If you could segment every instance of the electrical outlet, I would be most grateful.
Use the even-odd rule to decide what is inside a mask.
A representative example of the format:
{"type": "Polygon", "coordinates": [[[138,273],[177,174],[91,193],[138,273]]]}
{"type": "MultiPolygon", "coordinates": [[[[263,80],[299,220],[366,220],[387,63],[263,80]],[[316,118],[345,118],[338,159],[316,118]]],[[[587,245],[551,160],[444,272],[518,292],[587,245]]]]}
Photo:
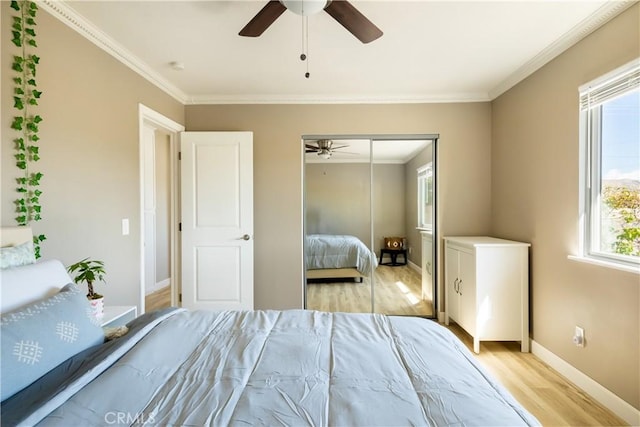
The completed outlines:
{"type": "Polygon", "coordinates": [[[575,345],[580,347],[584,347],[585,343],[584,332],[583,328],[576,326],[573,338],[573,341],[575,345]]]}

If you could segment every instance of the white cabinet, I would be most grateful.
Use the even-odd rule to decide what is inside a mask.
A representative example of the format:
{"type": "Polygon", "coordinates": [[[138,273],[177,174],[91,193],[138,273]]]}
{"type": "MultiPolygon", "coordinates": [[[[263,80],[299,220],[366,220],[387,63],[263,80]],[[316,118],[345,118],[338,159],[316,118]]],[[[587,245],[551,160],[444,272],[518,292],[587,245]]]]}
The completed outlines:
{"type": "Polygon", "coordinates": [[[421,263],[422,283],[422,299],[424,300],[433,301],[434,296],[433,293],[433,272],[434,268],[433,257],[433,237],[430,231],[421,231],[422,241],[421,251],[422,257],[421,263]]]}
{"type": "Polygon", "coordinates": [[[520,341],[522,352],[529,352],[529,282],[528,249],[531,244],[481,236],[472,237],[445,237],[445,324],[453,320],[473,337],[474,351],[479,352],[480,341],[520,341]]]}

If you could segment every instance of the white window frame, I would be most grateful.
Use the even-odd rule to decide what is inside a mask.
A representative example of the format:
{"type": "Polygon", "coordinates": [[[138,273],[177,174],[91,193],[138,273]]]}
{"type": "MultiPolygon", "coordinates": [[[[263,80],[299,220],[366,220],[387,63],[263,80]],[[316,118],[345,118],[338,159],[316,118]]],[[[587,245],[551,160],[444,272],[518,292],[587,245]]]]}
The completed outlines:
{"type": "Polygon", "coordinates": [[[430,202],[426,199],[430,193],[432,198],[430,201],[433,206],[433,163],[430,162],[417,169],[417,189],[418,193],[417,202],[417,219],[418,221],[417,228],[421,230],[431,230],[433,226],[432,222],[427,223],[424,215],[424,211],[423,207],[430,202]],[[431,185],[431,192],[428,191],[428,186],[431,185]]]}
{"type": "Polygon", "coordinates": [[[601,121],[602,105],[606,102],[627,94],[640,88],[640,58],[639,58],[599,78],[580,87],[580,198],[580,253],[578,257],[570,258],[634,272],[640,272],[640,261],[638,257],[600,251],[600,220],[601,172],[601,121]]]}

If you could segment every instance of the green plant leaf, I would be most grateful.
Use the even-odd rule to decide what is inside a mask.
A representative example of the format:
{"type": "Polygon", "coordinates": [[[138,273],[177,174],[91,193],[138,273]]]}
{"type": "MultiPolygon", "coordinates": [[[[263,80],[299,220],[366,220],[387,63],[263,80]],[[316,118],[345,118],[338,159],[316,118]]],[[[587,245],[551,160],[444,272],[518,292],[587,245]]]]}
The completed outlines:
{"type": "Polygon", "coordinates": [[[14,77],[13,80],[16,85],[22,85],[22,78],[20,77],[14,77]]]}
{"type": "Polygon", "coordinates": [[[29,25],[33,26],[37,25],[35,21],[32,17],[27,17],[25,20],[25,22],[29,25]]]}
{"type": "Polygon", "coordinates": [[[17,38],[13,38],[12,41],[13,42],[15,46],[20,47],[22,47],[22,43],[21,39],[17,38]]]}
{"type": "Polygon", "coordinates": [[[35,47],[37,47],[37,44],[35,40],[33,39],[29,39],[27,42],[30,46],[35,47]]]}
{"type": "Polygon", "coordinates": [[[12,0],[10,6],[12,8],[17,11],[20,11],[20,7],[17,1],[13,0],[12,0]]]}
{"type": "Polygon", "coordinates": [[[32,60],[34,64],[39,64],[40,57],[36,56],[38,55],[33,54],[31,55],[30,56],[31,62],[32,60]]]}
{"type": "Polygon", "coordinates": [[[16,87],[14,91],[17,95],[24,95],[25,92],[24,91],[21,87],[16,87]]]}
{"type": "Polygon", "coordinates": [[[18,161],[20,162],[16,162],[16,165],[18,168],[23,170],[26,169],[26,162],[22,161],[18,161]]]}
{"type": "Polygon", "coordinates": [[[28,100],[28,104],[31,105],[38,105],[37,100],[38,99],[33,98],[29,98],[28,100]]]}
{"type": "Polygon", "coordinates": [[[38,8],[36,3],[34,2],[29,2],[29,8],[32,10],[37,10],[38,8]]]}
{"type": "Polygon", "coordinates": [[[22,73],[24,70],[21,64],[17,62],[15,62],[12,64],[12,68],[14,71],[22,73]]]}
{"type": "Polygon", "coordinates": [[[41,139],[35,134],[33,134],[29,136],[29,140],[35,142],[36,142],[41,139]]]}
{"type": "Polygon", "coordinates": [[[26,185],[27,179],[24,177],[17,177],[16,180],[17,184],[22,185],[26,185]]]}
{"type": "Polygon", "coordinates": [[[40,97],[42,93],[41,91],[33,90],[32,91],[32,95],[36,98],[40,98],[40,97]]]}
{"type": "Polygon", "coordinates": [[[18,109],[19,110],[23,110],[24,108],[23,99],[20,97],[14,97],[14,108],[18,109]]]}
{"type": "Polygon", "coordinates": [[[43,242],[43,241],[47,240],[46,236],[43,234],[41,234],[37,236],[37,238],[39,242],[43,242]]]}
{"type": "Polygon", "coordinates": [[[33,37],[37,36],[36,35],[35,31],[31,28],[25,28],[24,32],[27,34],[28,34],[33,37]]]}
{"type": "Polygon", "coordinates": [[[42,117],[38,115],[35,115],[33,118],[33,122],[37,124],[38,123],[39,123],[43,121],[42,117]]]}
{"type": "Polygon", "coordinates": [[[36,155],[31,156],[31,160],[35,162],[39,161],[40,160],[40,156],[36,154],[36,155]]]}
{"type": "Polygon", "coordinates": [[[28,11],[27,12],[30,17],[31,17],[35,18],[36,14],[35,10],[30,10],[28,11]]]}
{"type": "Polygon", "coordinates": [[[11,125],[11,128],[15,130],[21,131],[23,128],[24,119],[20,116],[16,116],[13,121],[11,125]]]}
{"type": "Polygon", "coordinates": [[[23,187],[20,187],[16,188],[16,190],[18,193],[26,193],[27,191],[27,189],[23,187]]]}
{"type": "Polygon", "coordinates": [[[18,32],[22,31],[22,22],[19,18],[18,20],[14,20],[14,23],[12,24],[12,28],[18,32]]]}
{"type": "Polygon", "coordinates": [[[26,216],[21,215],[21,216],[16,217],[15,219],[19,226],[20,225],[26,225],[26,216]]]}

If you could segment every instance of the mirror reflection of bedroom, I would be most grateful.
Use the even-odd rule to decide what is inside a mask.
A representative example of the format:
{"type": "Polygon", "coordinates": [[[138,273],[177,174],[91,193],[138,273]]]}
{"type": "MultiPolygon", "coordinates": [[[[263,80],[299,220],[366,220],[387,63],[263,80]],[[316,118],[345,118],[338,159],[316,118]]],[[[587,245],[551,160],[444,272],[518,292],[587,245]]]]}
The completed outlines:
{"type": "Polygon", "coordinates": [[[304,254],[306,277],[306,309],[334,312],[373,312],[385,314],[435,317],[434,241],[435,207],[435,155],[436,135],[384,137],[322,136],[303,136],[305,152],[304,169],[305,231],[304,254]]]}

